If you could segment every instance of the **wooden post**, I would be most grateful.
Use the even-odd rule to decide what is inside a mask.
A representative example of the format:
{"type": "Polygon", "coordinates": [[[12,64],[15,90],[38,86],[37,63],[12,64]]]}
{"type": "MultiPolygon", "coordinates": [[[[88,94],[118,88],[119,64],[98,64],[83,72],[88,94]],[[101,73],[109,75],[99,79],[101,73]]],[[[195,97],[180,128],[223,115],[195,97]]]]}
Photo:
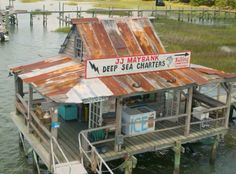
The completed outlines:
{"type": "Polygon", "coordinates": [[[230,109],[231,103],[231,92],[232,88],[230,83],[227,83],[226,91],[227,93],[226,106],[227,106],[225,114],[225,128],[228,128],[229,118],[230,109]]]}
{"type": "Polygon", "coordinates": [[[176,98],[177,102],[176,109],[176,115],[175,113],[176,116],[179,115],[181,106],[181,102],[180,104],[181,100],[181,94],[180,90],[177,90],[176,93],[176,98]]]}
{"type": "Polygon", "coordinates": [[[33,15],[34,14],[30,13],[30,26],[33,26],[33,15]]]}
{"type": "Polygon", "coordinates": [[[46,22],[45,11],[45,5],[43,5],[43,26],[46,26],[46,22]]]}
{"type": "Polygon", "coordinates": [[[193,21],[193,13],[192,8],[191,6],[190,15],[191,13],[190,18],[192,19],[190,19],[192,23],[193,21]]]}
{"type": "MultiPolygon", "coordinates": [[[[52,108],[51,111],[52,122],[51,120],[52,124],[54,122],[58,122],[58,116],[56,112],[55,113],[55,108],[52,108]]],[[[51,128],[51,135],[57,139],[58,135],[58,128],[51,128]]]]}
{"type": "MultiPolygon", "coordinates": [[[[15,99],[15,102],[19,101],[18,100],[17,96],[16,96],[18,93],[22,98],[24,94],[23,91],[23,81],[16,75],[14,75],[15,83],[15,97],[16,95],[15,99]]],[[[20,113],[16,107],[16,114],[19,114],[20,113]]]]}
{"type": "Polygon", "coordinates": [[[62,5],[62,14],[61,12],[62,16],[61,15],[62,18],[62,26],[64,26],[64,2],[62,5]]]}
{"type": "Polygon", "coordinates": [[[214,138],[214,142],[212,146],[211,151],[209,162],[212,166],[213,164],[214,166],[216,158],[217,154],[217,150],[219,138],[219,136],[217,136],[214,138]]]}
{"type": "Polygon", "coordinates": [[[179,174],[180,172],[180,164],[181,154],[181,150],[182,148],[181,143],[180,141],[176,141],[175,144],[175,145],[174,149],[173,149],[175,153],[175,155],[174,159],[175,157],[174,162],[174,170],[173,174],[179,174]]]}
{"type": "Polygon", "coordinates": [[[180,21],[180,8],[178,11],[178,21],[180,21]]]}
{"type": "Polygon", "coordinates": [[[29,84],[29,92],[28,107],[28,117],[27,124],[28,132],[32,133],[30,132],[32,132],[31,126],[32,118],[31,114],[32,108],[33,94],[33,89],[31,84],[29,84]]]}
{"type": "MultiPolygon", "coordinates": [[[[120,134],[121,136],[121,128],[122,124],[121,126],[122,112],[122,98],[120,97],[119,96],[116,100],[116,124],[115,122],[116,126],[115,135],[115,139],[117,139],[120,134]]],[[[117,152],[121,150],[121,145],[118,144],[116,140],[115,142],[115,151],[117,151],[117,152]]]]}
{"type": "Polygon", "coordinates": [[[59,1],[59,27],[61,27],[61,3],[59,1]]]}
{"type": "Polygon", "coordinates": [[[187,116],[185,120],[185,127],[186,125],[185,129],[185,133],[184,131],[185,136],[188,136],[190,132],[190,128],[191,118],[192,110],[191,112],[192,108],[192,101],[193,91],[193,87],[189,87],[191,88],[188,88],[188,93],[187,106],[186,110],[187,116]]]}
{"type": "Polygon", "coordinates": [[[78,19],[79,17],[79,10],[77,5],[76,7],[76,15],[78,19]]]}

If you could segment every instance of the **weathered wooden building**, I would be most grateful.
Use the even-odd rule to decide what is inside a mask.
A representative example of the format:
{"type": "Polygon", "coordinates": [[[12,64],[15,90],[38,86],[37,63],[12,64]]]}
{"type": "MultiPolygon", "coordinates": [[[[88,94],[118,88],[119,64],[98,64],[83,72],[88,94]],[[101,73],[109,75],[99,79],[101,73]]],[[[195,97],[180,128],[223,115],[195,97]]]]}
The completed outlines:
{"type": "Polygon", "coordinates": [[[12,118],[19,130],[21,139],[25,138],[34,149],[34,154],[39,156],[51,172],[60,174],[68,172],[75,173],[86,173],[85,166],[98,173],[104,170],[114,173],[105,162],[121,158],[126,154],[133,155],[150,151],[155,151],[168,148],[173,148],[176,156],[175,170],[178,174],[181,149],[182,144],[193,142],[209,137],[217,137],[226,133],[228,128],[229,112],[232,90],[232,83],[236,81],[236,75],[201,66],[190,64],[190,51],[175,53],[167,53],[148,19],[142,18],[100,19],[94,18],[72,19],[73,26],[61,47],[60,54],[56,57],[50,58],[34,63],[11,68],[10,72],[15,76],[16,102],[16,113],[12,114],[12,118]],[[222,90],[224,97],[213,97],[207,92],[203,93],[202,88],[213,85],[222,90]],[[29,86],[26,91],[24,85],[29,86]]]}

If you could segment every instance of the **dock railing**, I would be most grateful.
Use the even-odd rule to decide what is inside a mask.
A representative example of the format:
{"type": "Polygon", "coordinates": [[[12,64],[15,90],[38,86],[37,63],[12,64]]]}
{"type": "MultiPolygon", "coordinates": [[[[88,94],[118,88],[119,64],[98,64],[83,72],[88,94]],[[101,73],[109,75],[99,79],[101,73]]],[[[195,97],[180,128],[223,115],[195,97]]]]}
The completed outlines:
{"type": "Polygon", "coordinates": [[[71,174],[71,167],[72,167],[68,159],[60,146],[55,137],[52,136],[50,142],[51,155],[52,161],[52,166],[53,172],[56,172],[56,164],[63,164],[61,163],[65,164],[65,163],[67,164],[69,168],[69,172],[65,174],[71,174]],[[64,158],[65,162],[63,160],[63,162],[58,159],[60,158],[56,155],[55,151],[55,148],[57,148],[63,158],[64,158]]]}
{"type": "MultiPolygon", "coordinates": [[[[100,174],[104,172],[112,174],[114,174],[113,172],[98,152],[96,148],[88,138],[89,133],[96,131],[112,128],[115,128],[114,124],[109,126],[101,127],[87,130],[81,131],[78,136],[80,153],[81,160],[82,164],[84,164],[86,159],[89,163],[90,163],[92,171],[96,172],[96,173],[100,174]],[[103,165],[104,167],[106,171],[103,171],[103,165]]],[[[112,137],[111,139],[107,139],[105,140],[106,142],[115,140],[112,137]]],[[[101,141],[100,142],[101,144],[101,141]]]]}
{"type": "Polygon", "coordinates": [[[207,108],[201,111],[196,111],[192,112],[192,119],[190,125],[193,131],[196,130],[201,130],[207,128],[215,128],[224,127],[226,119],[226,112],[227,106],[222,106],[218,107],[207,109],[209,108],[207,108]],[[197,117],[193,115],[199,115],[199,116],[203,115],[203,117],[202,119],[196,118],[197,117]]]}
{"type": "Polygon", "coordinates": [[[16,96],[16,107],[19,112],[23,115],[26,121],[27,126],[28,125],[30,133],[31,132],[35,132],[45,144],[46,144],[48,148],[50,144],[49,145],[51,135],[50,131],[42,124],[40,120],[34,112],[35,111],[30,110],[28,114],[28,107],[29,107],[27,102],[17,93],[16,96]]]}

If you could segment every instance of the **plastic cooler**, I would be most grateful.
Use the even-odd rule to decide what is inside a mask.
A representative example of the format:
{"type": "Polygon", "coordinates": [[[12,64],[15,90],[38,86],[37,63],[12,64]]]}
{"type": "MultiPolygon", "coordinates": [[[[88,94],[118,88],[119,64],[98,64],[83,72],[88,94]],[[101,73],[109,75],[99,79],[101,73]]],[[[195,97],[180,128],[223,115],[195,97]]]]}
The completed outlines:
{"type": "Polygon", "coordinates": [[[65,120],[73,120],[77,119],[78,111],[78,109],[76,105],[74,104],[68,104],[66,105],[60,105],[58,108],[58,115],[65,120]]]}

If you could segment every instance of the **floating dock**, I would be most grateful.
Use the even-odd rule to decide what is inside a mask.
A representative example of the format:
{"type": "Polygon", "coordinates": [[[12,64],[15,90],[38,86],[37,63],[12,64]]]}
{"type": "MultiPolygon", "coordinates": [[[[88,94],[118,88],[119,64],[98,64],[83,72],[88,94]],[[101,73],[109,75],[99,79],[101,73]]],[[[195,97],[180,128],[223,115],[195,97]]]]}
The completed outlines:
{"type": "MultiPolygon", "coordinates": [[[[172,149],[175,153],[174,173],[179,173],[180,156],[183,149],[182,144],[195,142],[210,137],[215,137],[211,157],[214,162],[217,143],[220,136],[224,136],[228,129],[230,106],[232,102],[233,87],[236,81],[236,75],[197,65],[190,63],[191,51],[183,51],[175,53],[167,53],[148,18],[112,18],[106,19],[90,18],[72,19],[73,25],[61,48],[58,56],[30,64],[10,68],[10,73],[14,76],[15,84],[15,96],[16,112],[11,116],[20,133],[21,141],[24,147],[25,139],[32,147],[37,165],[39,157],[52,173],[71,173],[84,174],[90,171],[101,173],[106,170],[111,174],[115,173],[106,162],[129,156],[126,160],[134,160],[134,155],[146,152],[167,149],[172,149]],[[212,88],[217,92],[215,96],[209,95],[212,88]]],[[[135,165],[124,169],[131,172],[135,165]]]]}

